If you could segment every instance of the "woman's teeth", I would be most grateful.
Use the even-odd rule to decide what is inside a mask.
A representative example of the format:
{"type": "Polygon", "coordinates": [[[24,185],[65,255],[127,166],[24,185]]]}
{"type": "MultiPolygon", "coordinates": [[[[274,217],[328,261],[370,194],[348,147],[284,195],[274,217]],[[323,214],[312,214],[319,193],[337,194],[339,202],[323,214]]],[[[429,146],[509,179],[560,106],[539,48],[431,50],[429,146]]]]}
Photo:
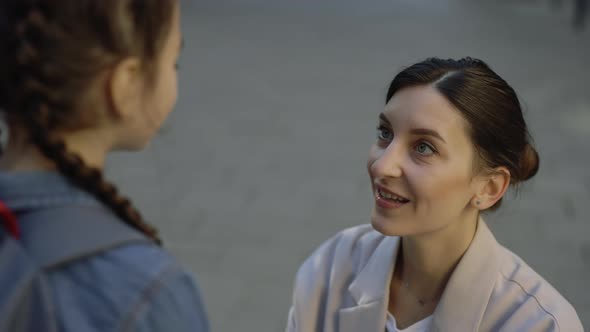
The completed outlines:
{"type": "Polygon", "coordinates": [[[401,203],[406,203],[410,201],[406,199],[393,194],[388,192],[383,191],[379,189],[378,192],[379,196],[386,199],[401,203]]]}

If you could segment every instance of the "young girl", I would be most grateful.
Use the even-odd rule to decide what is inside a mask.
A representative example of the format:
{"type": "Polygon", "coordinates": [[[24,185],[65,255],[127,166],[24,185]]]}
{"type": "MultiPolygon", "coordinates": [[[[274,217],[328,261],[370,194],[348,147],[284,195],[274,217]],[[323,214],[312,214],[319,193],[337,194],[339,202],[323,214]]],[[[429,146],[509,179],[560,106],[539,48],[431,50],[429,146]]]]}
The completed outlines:
{"type": "MultiPolygon", "coordinates": [[[[102,171],[107,153],[114,150],[136,150],[145,146],[173,108],[177,97],[177,79],[176,64],[181,45],[179,5],[176,0],[3,0],[0,6],[0,109],[11,133],[0,160],[0,198],[4,221],[11,227],[1,227],[2,244],[9,234],[19,241],[34,261],[53,263],[45,271],[43,282],[52,303],[31,303],[30,307],[47,306],[59,331],[208,331],[208,325],[198,290],[189,273],[178,265],[171,256],[157,245],[160,241],[155,230],[147,224],[130,202],[119,194],[113,185],[104,180],[102,171]],[[76,256],[76,250],[90,246],[112,236],[112,246],[76,256]]],[[[23,327],[41,318],[30,313],[14,324],[23,327]]],[[[44,326],[43,331],[55,331],[53,326],[44,326]]],[[[15,272],[3,270],[5,276],[15,272]]]]}
{"type": "Polygon", "coordinates": [[[370,151],[367,167],[375,202],[370,225],[363,225],[342,231],[317,249],[300,268],[296,278],[287,331],[362,332],[403,331],[583,331],[574,309],[561,295],[518,257],[497,243],[481,216],[482,212],[498,208],[508,187],[519,184],[535,175],[539,163],[538,156],[532,145],[516,94],[512,88],[483,62],[475,59],[447,60],[432,58],[405,69],[394,78],[388,90],[385,110],[380,114],[376,141],[370,151]]]}

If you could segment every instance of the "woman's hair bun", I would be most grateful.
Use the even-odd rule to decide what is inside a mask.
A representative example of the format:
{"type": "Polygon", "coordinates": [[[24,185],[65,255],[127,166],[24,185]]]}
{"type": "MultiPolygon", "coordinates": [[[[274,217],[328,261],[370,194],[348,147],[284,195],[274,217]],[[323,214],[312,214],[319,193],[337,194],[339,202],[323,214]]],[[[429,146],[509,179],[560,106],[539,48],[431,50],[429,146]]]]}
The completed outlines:
{"type": "Polygon", "coordinates": [[[528,180],[534,176],[535,176],[538,171],[539,167],[539,156],[536,150],[531,144],[527,143],[521,156],[519,167],[519,172],[518,177],[515,182],[520,182],[528,180]]]}

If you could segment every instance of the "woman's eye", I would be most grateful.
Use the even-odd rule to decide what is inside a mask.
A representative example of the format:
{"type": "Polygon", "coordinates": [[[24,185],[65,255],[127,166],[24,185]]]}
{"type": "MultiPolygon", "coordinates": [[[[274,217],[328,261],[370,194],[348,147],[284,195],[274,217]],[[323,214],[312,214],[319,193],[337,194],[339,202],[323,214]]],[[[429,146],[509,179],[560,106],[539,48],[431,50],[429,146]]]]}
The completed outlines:
{"type": "Polygon", "coordinates": [[[430,144],[424,143],[419,143],[415,148],[416,152],[417,152],[422,155],[426,156],[434,154],[435,152],[434,148],[429,145],[430,144]]]}
{"type": "Polygon", "coordinates": [[[386,141],[388,142],[392,140],[393,138],[393,133],[387,128],[383,126],[379,126],[377,129],[377,138],[382,141],[386,141]]]}

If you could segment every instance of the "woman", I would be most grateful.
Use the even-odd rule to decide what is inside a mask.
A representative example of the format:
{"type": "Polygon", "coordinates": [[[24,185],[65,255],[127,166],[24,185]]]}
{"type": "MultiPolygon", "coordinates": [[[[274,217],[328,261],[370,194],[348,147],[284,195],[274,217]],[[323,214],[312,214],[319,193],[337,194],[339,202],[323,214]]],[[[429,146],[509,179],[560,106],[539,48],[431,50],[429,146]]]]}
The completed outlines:
{"type": "MultiPolygon", "coordinates": [[[[145,223],[139,212],[103,176],[104,163],[108,153],[115,150],[136,150],[145,146],[173,108],[177,98],[177,79],[176,64],[181,46],[179,3],[175,0],[2,0],[0,7],[0,107],[10,130],[10,138],[0,160],[0,198],[5,223],[9,226],[0,228],[2,248],[14,237],[26,253],[23,257],[39,263],[44,268],[40,287],[46,287],[42,297],[50,303],[28,303],[29,308],[47,307],[53,326],[42,326],[44,331],[208,331],[208,325],[198,289],[188,272],[157,244],[161,242],[155,230],[145,223]],[[113,238],[107,246],[92,248],[90,244],[98,245],[97,238],[113,238]]],[[[40,317],[22,310],[11,317],[14,331],[35,323],[40,317]]],[[[3,267],[5,277],[15,273],[3,267]]],[[[29,298],[19,301],[22,306],[29,298]]]]}
{"type": "Polygon", "coordinates": [[[480,214],[498,208],[508,187],[518,185],[535,175],[540,160],[532,145],[516,94],[512,88],[483,62],[475,59],[446,60],[431,58],[405,69],[394,78],[388,90],[385,111],[380,114],[376,141],[370,151],[367,167],[375,200],[370,225],[363,225],[342,231],[319,247],[300,268],[296,277],[292,306],[286,331],[364,331],[583,331],[573,307],[553,288],[518,257],[497,243],[480,214]]]}

